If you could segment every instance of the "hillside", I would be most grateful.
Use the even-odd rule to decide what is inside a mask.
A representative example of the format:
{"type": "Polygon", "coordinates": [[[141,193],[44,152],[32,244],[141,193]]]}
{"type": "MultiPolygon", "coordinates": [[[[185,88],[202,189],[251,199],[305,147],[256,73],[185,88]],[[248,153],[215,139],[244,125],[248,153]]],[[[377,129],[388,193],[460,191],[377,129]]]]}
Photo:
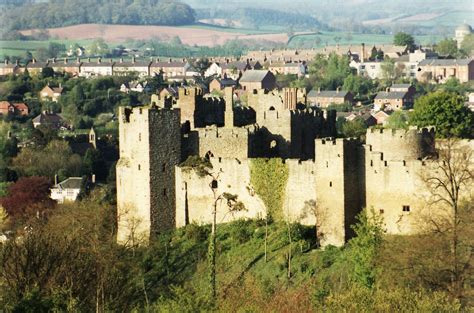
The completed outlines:
{"type": "Polygon", "coordinates": [[[2,10],[0,17],[3,25],[3,29],[12,29],[17,30],[35,28],[42,28],[59,27],[87,23],[116,24],[141,25],[185,25],[194,23],[195,19],[193,10],[190,6],[175,0],[151,0],[139,2],[131,0],[118,1],[105,0],[101,1],[91,0],[65,0],[61,1],[54,1],[31,3],[25,2],[17,5],[6,3],[1,6],[2,10]]]}
{"type": "MultiPolygon", "coordinates": [[[[223,45],[226,41],[235,39],[248,40],[263,40],[286,44],[289,38],[287,33],[269,33],[254,31],[250,31],[227,28],[207,27],[203,25],[175,27],[171,26],[154,26],[132,25],[112,25],[90,24],[82,24],[65,27],[48,29],[49,35],[59,39],[80,40],[98,38],[102,38],[108,42],[122,42],[128,39],[139,40],[157,38],[163,41],[168,41],[174,37],[178,36],[182,43],[190,45],[207,46],[223,45]]],[[[30,30],[20,31],[25,35],[29,35],[34,31],[30,30]]],[[[299,32],[295,34],[305,34],[305,32],[299,32]]]]}

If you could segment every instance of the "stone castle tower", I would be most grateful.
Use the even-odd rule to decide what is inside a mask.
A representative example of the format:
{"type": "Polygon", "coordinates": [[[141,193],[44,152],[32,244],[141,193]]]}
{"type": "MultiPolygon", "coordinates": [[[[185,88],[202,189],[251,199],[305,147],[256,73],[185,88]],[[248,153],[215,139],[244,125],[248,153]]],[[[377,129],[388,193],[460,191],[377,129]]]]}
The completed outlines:
{"type": "Polygon", "coordinates": [[[175,227],[175,166],[179,164],[181,156],[180,109],[149,107],[142,107],[138,108],[119,108],[119,134],[120,158],[117,164],[117,200],[118,228],[117,241],[123,243],[138,240],[153,238],[154,234],[168,230],[175,227]]]}

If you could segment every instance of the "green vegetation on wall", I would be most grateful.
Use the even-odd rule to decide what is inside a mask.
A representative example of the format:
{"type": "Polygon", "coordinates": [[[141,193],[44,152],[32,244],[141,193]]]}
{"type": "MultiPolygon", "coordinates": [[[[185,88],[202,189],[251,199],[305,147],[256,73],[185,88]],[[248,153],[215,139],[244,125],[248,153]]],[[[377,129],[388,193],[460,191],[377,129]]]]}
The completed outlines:
{"type": "Polygon", "coordinates": [[[256,193],[263,201],[269,216],[274,219],[282,219],[282,210],[286,187],[289,175],[289,171],[288,167],[281,159],[275,158],[268,159],[264,158],[251,159],[250,167],[251,179],[251,183],[256,193]]]}

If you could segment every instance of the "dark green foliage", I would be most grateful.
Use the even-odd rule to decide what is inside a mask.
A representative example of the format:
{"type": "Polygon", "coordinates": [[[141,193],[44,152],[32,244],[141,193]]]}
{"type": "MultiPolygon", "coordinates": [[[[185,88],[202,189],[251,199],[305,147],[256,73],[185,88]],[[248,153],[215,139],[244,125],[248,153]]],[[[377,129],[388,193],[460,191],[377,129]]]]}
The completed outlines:
{"type": "Polygon", "coordinates": [[[281,159],[275,158],[270,159],[258,158],[253,158],[250,164],[251,183],[256,193],[262,200],[266,208],[268,214],[273,220],[283,219],[282,207],[283,208],[284,191],[288,180],[289,170],[286,164],[281,159]]]}
{"type": "Polygon", "coordinates": [[[192,155],[194,156],[189,156],[185,161],[180,164],[180,168],[181,167],[187,170],[194,170],[199,177],[204,177],[210,174],[210,170],[212,170],[212,165],[210,161],[206,158],[202,158],[198,156],[192,155]]]}
{"type": "Polygon", "coordinates": [[[178,1],[151,0],[136,2],[129,0],[119,2],[107,0],[98,2],[91,0],[82,1],[74,0],[63,0],[37,3],[20,6],[12,7],[2,13],[0,17],[7,29],[18,29],[45,28],[66,26],[87,23],[114,24],[168,25],[181,25],[192,24],[194,21],[194,11],[187,5],[178,1]]]}
{"type": "Polygon", "coordinates": [[[349,241],[349,261],[352,265],[351,278],[355,283],[363,287],[370,288],[374,286],[377,274],[376,262],[377,254],[379,253],[383,238],[383,221],[381,217],[375,214],[374,210],[369,211],[365,210],[357,216],[358,223],[352,226],[352,228],[357,236],[349,241]]]}
{"type": "Polygon", "coordinates": [[[393,41],[394,45],[405,46],[407,46],[409,50],[413,50],[415,46],[415,42],[413,36],[404,32],[398,32],[398,33],[394,35],[394,39],[393,41]]]}
{"type": "Polygon", "coordinates": [[[454,39],[450,39],[446,38],[437,43],[437,44],[435,48],[436,52],[441,55],[446,56],[452,56],[452,57],[456,56],[458,52],[457,43],[454,39]]]}
{"type": "Polygon", "coordinates": [[[329,56],[318,54],[308,67],[309,71],[309,81],[313,88],[321,88],[321,90],[335,90],[343,86],[346,78],[353,72],[349,66],[349,58],[346,56],[340,56],[332,52],[329,56]]]}
{"type": "Polygon", "coordinates": [[[365,122],[360,118],[357,118],[352,121],[346,121],[342,124],[342,128],[341,133],[345,138],[352,137],[360,138],[366,135],[367,126],[365,122]]]}
{"type": "Polygon", "coordinates": [[[443,137],[467,137],[471,136],[471,131],[474,124],[474,114],[465,105],[465,98],[453,93],[439,91],[419,98],[415,102],[414,111],[410,117],[410,123],[419,127],[432,126],[436,126],[436,135],[443,137]]]}

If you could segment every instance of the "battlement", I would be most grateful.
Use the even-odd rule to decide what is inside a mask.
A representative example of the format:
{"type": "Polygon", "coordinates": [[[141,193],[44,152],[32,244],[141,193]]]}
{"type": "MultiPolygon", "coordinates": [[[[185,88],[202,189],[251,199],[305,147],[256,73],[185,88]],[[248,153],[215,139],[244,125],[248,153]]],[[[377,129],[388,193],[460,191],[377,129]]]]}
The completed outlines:
{"type": "Polygon", "coordinates": [[[167,108],[153,105],[151,106],[127,107],[119,107],[119,121],[122,123],[145,122],[148,120],[144,119],[151,114],[156,114],[160,112],[165,112],[174,111],[179,113],[179,108],[175,108],[171,107],[167,108]]]}
{"type": "Polygon", "coordinates": [[[357,144],[359,142],[357,138],[341,138],[327,137],[325,138],[319,138],[315,139],[316,146],[317,145],[321,145],[325,146],[334,145],[355,144],[357,144]]]}
{"type": "Polygon", "coordinates": [[[179,88],[178,91],[179,98],[184,97],[203,96],[203,94],[204,94],[202,89],[198,87],[188,87],[184,88],[179,88]]]}
{"type": "Polygon", "coordinates": [[[245,128],[236,127],[230,128],[221,128],[214,126],[209,126],[205,128],[198,129],[199,138],[217,138],[225,140],[231,138],[240,138],[247,137],[249,134],[249,129],[245,128]]]}
{"type": "Polygon", "coordinates": [[[421,159],[435,153],[434,145],[435,143],[435,132],[434,128],[425,128],[419,129],[414,127],[406,130],[369,129],[366,134],[366,141],[369,151],[374,151],[383,152],[386,160],[400,160],[421,159]]]}
{"type": "Polygon", "coordinates": [[[415,127],[411,126],[408,130],[400,129],[391,129],[375,128],[371,128],[367,130],[367,137],[379,136],[390,137],[406,137],[410,135],[434,135],[435,131],[435,127],[427,127],[419,128],[415,126],[415,127]]]}

